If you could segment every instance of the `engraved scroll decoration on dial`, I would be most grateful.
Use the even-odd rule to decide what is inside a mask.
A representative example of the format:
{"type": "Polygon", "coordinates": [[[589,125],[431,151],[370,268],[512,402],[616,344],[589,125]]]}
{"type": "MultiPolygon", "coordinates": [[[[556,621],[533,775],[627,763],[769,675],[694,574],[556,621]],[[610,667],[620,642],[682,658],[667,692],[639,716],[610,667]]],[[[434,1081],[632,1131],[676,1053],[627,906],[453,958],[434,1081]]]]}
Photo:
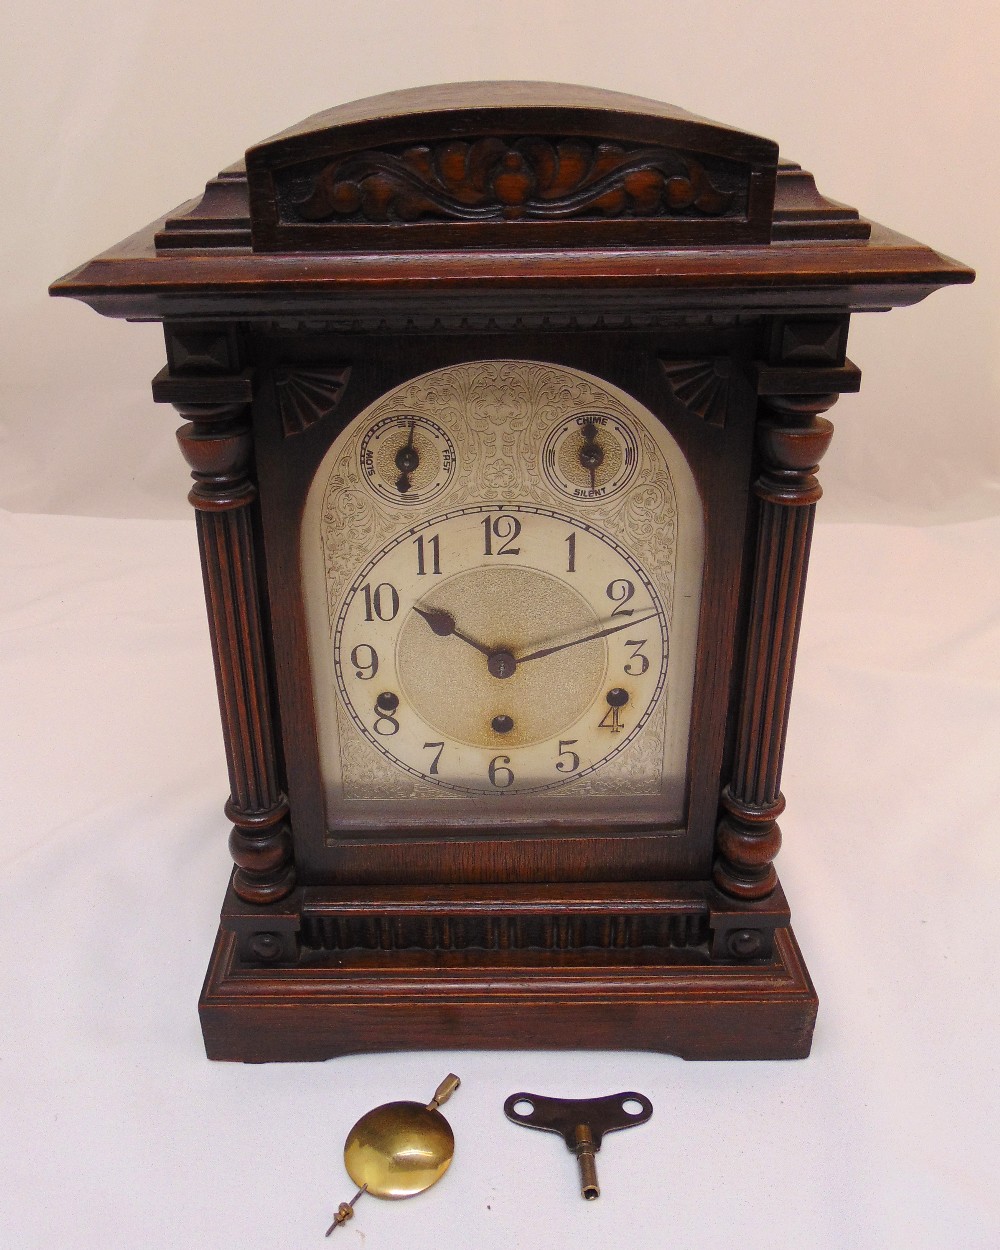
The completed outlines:
{"type": "Polygon", "coordinates": [[[504,794],[504,819],[527,824],[554,809],[582,819],[628,795],[657,819],[683,811],[693,621],[697,621],[699,550],[684,554],[684,596],[675,593],[679,533],[698,537],[695,487],[658,420],[628,396],[593,375],[540,361],[495,359],[454,364],[412,378],[380,397],[339,435],[317,475],[302,525],[321,758],[330,817],[361,828],[396,819],[414,827],[434,818],[488,824],[504,794]],[[674,475],[684,483],[686,524],[680,525],[674,475]],[[514,666],[504,678],[488,670],[506,652],[514,666]],[[466,602],[492,605],[484,620],[470,614],[466,602]],[[667,630],[672,648],[669,676],[665,670],[667,630]],[[656,618],[641,621],[640,597],[656,618]],[[312,559],[317,529],[323,557],[312,559]],[[572,644],[548,651],[549,639],[572,644]]]}

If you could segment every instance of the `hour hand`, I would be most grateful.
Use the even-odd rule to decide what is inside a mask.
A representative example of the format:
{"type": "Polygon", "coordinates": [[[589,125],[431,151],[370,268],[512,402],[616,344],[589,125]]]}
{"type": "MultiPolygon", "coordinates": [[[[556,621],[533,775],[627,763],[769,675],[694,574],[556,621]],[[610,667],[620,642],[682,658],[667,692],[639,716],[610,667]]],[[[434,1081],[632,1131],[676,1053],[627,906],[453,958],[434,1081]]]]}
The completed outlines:
{"type": "Polygon", "coordinates": [[[445,610],[426,610],[414,605],[413,610],[425,620],[433,633],[440,637],[454,636],[488,657],[492,654],[492,650],[457,629],[453,616],[445,610]]]}

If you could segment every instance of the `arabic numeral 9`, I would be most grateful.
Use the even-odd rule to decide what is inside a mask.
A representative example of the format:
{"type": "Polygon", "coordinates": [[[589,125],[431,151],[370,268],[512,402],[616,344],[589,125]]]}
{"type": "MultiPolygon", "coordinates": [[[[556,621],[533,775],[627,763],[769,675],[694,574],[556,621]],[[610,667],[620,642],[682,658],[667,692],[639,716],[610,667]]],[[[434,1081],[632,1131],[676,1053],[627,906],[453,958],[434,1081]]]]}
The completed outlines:
{"type": "Polygon", "coordinates": [[[368,644],[359,644],[353,648],[350,654],[351,663],[355,669],[355,676],[361,680],[371,680],[378,672],[379,662],[377,653],[373,647],[368,644]]]}

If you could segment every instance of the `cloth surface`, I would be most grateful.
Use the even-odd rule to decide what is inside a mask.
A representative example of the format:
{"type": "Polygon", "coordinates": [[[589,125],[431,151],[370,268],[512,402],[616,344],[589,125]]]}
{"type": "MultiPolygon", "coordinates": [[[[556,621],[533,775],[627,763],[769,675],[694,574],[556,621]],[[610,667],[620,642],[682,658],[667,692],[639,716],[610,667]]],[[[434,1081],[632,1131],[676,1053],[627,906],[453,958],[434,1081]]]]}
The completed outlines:
{"type": "Polygon", "coordinates": [[[0,1244],[18,1250],[57,1246],[272,1250],[319,1244],[334,1210],[354,1192],[342,1165],[342,1139],[359,1114],[385,1100],[428,1097],[449,1069],[464,1081],[445,1111],[458,1139],[454,1165],[440,1185],[406,1204],[362,1199],[355,1220],[336,1233],[340,1246],[533,1247],[553,1244],[758,1250],[995,1249],[1000,1243],[997,1041],[1000,1037],[995,951],[1000,710],[1000,519],[918,528],[820,523],[816,531],[782,789],[788,798],[778,867],[821,1004],[812,1057],[797,1063],[693,1063],[646,1053],[427,1053],[354,1056],[314,1065],[218,1065],[205,1060],[195,1008],[228,872],[225,770],[193,523],[0,514],[5,824],[2,905],[0,1244]],[[609,1138],[597,1159],[603,1195],[591,1204],[579,1198],[575,1161],[558,1139],[508,1124],[501,1103],[517,1089],[579,1098],[634,1088],[655,1104],[649,1124],[609,1138]]]}
{"type": "Polygon", "coordinates": [[[1000,163],[983,158],[983,138],[996,132],[998,6],[990,0],[932,4],[637,3],[398,3],[266,5],[191,0],[14,0],[6,5],[0,79],[5,106],[0,434],[0,651],[5,809],[0,904],[7,925],[0,970],[0,1250],[95,1248],[214,1250],[318,1246],[333,1210],[353,1192],[340,1160],[344,1133],[361,1112],[387,1099],[426,1097],[451,1067],[465,1083],[447,1108],[459,1145],[443,1184],[404,1205],[365,1200],[333,1247],[587,1245],[785,1250],[1000,1246],[1000,1203],[992,1173],[997,1153],[996,973],[998,520],[919,529],[830,525],[830,520],[975,521],[998,508],[997,215],[1000,163]],[[977,267],[979,280],[889,317],[854,317],[849,355],[866,370],[863,391],[836,405],[804,625],[783,787],[789,800],[778,866],[821,1003],[812,1058],[797,1064],[687,1064],[666,1055],[560,1053],[360,1056],[318,1065],[212,1065],[204,1058],[195,1007],[230,866],[222,808],[227,785],[195,541],[169,410],[153,417],[147,382],[164,364],[161,327],[104,320],[80,304],[46,297],[46,284],[192,194],[254,142],[338,101],[455,77],[559,79],[651,95],[774,139],[816,176],[821,191],[977,267]],[[595,1204],[577,1197],[573,1160],[557,1139],[509,1126],[499,1108],[516,1088],[579,1097],[635,1087],[656,1107],[649,1125],[610,1139],[597,1158],[603,1193],[595,1204]],[[76,520],[110,514],[164,522],[76,520]]]}

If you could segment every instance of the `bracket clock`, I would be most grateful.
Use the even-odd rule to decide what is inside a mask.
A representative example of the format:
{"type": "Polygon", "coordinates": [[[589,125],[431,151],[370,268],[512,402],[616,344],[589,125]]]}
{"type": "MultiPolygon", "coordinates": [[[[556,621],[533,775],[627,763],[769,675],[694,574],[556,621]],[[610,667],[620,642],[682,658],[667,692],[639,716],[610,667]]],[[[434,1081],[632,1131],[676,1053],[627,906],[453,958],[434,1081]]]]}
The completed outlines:
{"type": "Polygon", "coordinates": [[[860,381],[845,353],[850,314],[913,303],[972,271],[819,195],[811,176],[765,140],[649,100],[559,85],[488,82],[406,91],[336,107],[252,148],[193,200],[52,286],[110,316],[163,322],[167,360],[152,395],[181,413],[180,447],[189,464],[229,772],[232,875],[200,1007],[208,1055],[245,1061],[318,1059],[363,1050],[464,1046],[653,1048],[692,1058],[795,1058],[808,1054],[817,1005],[777,877],[782,758],[811,531],[832,404],[860,381]]]}

